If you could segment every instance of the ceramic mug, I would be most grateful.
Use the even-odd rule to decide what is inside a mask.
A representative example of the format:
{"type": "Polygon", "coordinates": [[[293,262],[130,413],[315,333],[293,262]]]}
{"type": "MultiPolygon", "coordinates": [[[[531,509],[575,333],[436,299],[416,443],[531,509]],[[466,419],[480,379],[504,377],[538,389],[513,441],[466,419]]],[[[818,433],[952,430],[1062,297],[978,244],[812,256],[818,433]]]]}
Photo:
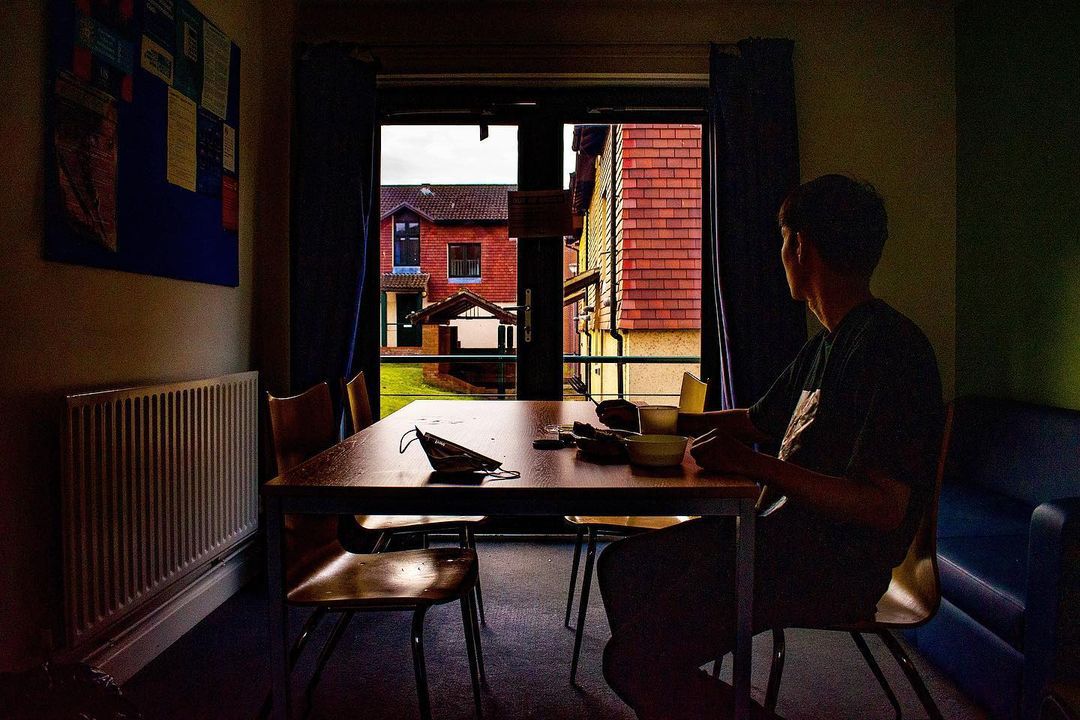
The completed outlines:
{"type": "Polygon", "coordinates": [[[675,406],[657,405],[647,405],[638,407],[639,430],[641,434],[675,435],[677,427],[679,408],[675,406]]]}

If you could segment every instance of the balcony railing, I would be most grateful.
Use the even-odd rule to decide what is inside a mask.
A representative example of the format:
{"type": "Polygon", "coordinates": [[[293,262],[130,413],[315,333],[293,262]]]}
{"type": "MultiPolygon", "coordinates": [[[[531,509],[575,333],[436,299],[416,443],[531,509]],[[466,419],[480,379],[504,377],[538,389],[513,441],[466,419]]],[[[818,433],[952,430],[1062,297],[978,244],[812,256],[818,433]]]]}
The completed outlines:
{"type": "MultiPolygon", "coordinates": [[[[476,375],[483,375],[487,382],[484,391],[461,391],[429,385],[421,373],[413,384],[418,387],[388,388],[384,377],[383,397],[384,411],[390,411],[413,400],[426,398],[453,397],[461,399],[512,399],[515,393],[517,356],[510,354],[462,354],[438,355],[411,354],[407,355],[381,355],[383,365],[440,365],[438,372],[442,377],[451,376],[451,364],[483,364],[483,370],[456,373],[474,380],[476,375]]],[[[615,392],[594,392],[591,378],[598,365],[615,365],[617,373],[622,374],[627,365],[656,365],[661,364],[700,365],[700,356],[673,356],[629,355],[619,356],[563,354],[564,365],[575,366],[576,372],[566,374],[567,396],[588,397],[597,401],[629,395],[637,398],[658,399],[678,397],[678,392],[659,392],[630,388],[621,396],[615,392]]]]}
{"type": "Polygon", "coordinates": [[[481,278],[481,263],[480,259],[450,258],[448,266],[448,277],[452,279],[456,279],[460,278],[464,279],[481,278]]]}

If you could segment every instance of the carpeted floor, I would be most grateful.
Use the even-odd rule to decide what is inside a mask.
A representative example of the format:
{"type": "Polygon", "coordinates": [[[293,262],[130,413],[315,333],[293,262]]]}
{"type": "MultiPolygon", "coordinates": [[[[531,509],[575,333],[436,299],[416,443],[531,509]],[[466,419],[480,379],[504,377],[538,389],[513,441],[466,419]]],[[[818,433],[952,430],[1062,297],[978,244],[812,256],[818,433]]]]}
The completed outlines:
{"type": "MultiPolygon", "coordinates": [[[[572,546],[564,543],[481,541],[480,549],[488,623],[482,630],[488,682],[483,704],[486,718],[606,718],[631,720],[632,714],[607,687],[600,673],[600,660],[607,629],[595,584],[576,689],[568,685],[569,665],[574,633],[562,625],[572,546]]],[[[124,685],[124,691],[151,719],[254,718],[268,685],[265,591],[260,581],[236,595],[124,685]]],[[[418,717],[409,642],[409,614],[373,613],[358,615],[326,669],[309,715],[312,720],[324,718],[408,719],[418,717]]],[[[777,711],[788,720],[851,718],[892,718],[892,711],[850,638],[842,633],[788,631],[788,660],[777,711]]],[[[428,612],[425,639],[432,706],[436,720],[474,717],[459,607],[453,603],[428,612]]],[[[916,657],[917,664],[945,718],[971,720],[986,718],[945,678],[916,657]]],[[[869,641],[902,702],[905,718],[927,717],[886,650],[873,637],[869,641]]],[[[303,686],[312,671],[317,650],[332,623],[326,620],[294,672],[294,700],[297,710],[303,709],[303,686]]],[[[765,633],[755,642],[753,684],[759,702],[766,684],[771,641],[765,633]]],[[[305,614],[295,610],[290,621],[295,633],[305,614]]],[[[725,676],[730,674],[730,656],[725,664],[725,676]]]]}

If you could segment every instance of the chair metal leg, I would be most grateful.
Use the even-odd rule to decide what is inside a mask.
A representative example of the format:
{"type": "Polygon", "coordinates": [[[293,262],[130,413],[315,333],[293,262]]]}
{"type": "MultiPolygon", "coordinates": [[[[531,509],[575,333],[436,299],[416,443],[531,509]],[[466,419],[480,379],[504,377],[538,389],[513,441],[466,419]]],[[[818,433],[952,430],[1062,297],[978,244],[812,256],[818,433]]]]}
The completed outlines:
{"type": "MultiPolygon", "coordinates": [[[[290,671],[295,667],[299,657],[315,629],[328,612],[326,607],[317,607],[305,622],[298,637],[289,651],[288,664],[290,671]]],[[[268,692],[258,712],[256,717],[260,719],[269,716],[272,702],[272,694],[268,692]]]]}
{"type": "MultiPolygon", "coordinates": [[[[486,625],[481,585],[480,575],[478,569],[477,582],[476,580],[475,591],[476,601],[479,614],[480,623],[486,625]]],[[[467,543],[467,547],[475,552],[476,550],[476,543],[474,534],[470,526],[466,525],[465,530],[467,543]]]]}
{"type": "Polygon", "coordinates": [[[772,632],[773,644],[772,661],[766,690],[764,706],[768,714],[774,714],[783,673],[786,654],[786,647],[785,636],[783,628],[773,628],[772,632]]]}
{"type": "Polygon", "coordinates": [[[477,661],[479,670],[481,686],[487,685],[480,627],[478,620],[475,598],[470,595],[469,600],[469,611],[470,611],[477,655],[477,661]]]}
{"type": "Polygon", "coordinates": [[[345,611],[340,616],[333,628],[330,636],[320,652],[316,664],[315,670],[308,684],[306,691],[306,702],[309,712],[312,705],[314,692],[321,678],[322,673],[327,662],[333,653],[354,615],[354,611],[345,611]]]}
{"type": "Polygon", "coordinates": [[[715,659],[713,665],[711,674],[713,679],[718,679],[720,675],[723,666],[723,662],[724,656],[722,655],[715,659]]]}
{"type": "Polygon", "coordinates": [[[427,681],[426,667],[423,646],[423,626],[424,618],[427,608],[426,606],[419,606],[414,612],[411,633],[411,642],[421,720],[431,720],[431,712],[427,681]]]}
{"type": "Polygon", "coordinates": [[[888,681],[861,634],[857,632],[850,632],[851,636],[888,699],[894,710],[896,720],[901,720],[902,716],[902,712],[900,704],[888,681]]]}
{"type": "Polygon", "coordinates": [[[589,538],[583,582],[580,595],[577,625],[575,631],[575,638],[570,677],[571,685],[576,685],[576,676],[587,613],[595,557],[596,531],[595,527],[589,527],[589,538]]]}
{"type": "Polygon", "coordinates": [[[469,663],[470,675],[475,708],[477,717],[483,717],[480,691],[479,670],[475,644],[476,640],[474,633],[474,619],[472,610],[470,606],[471,598],[470,593],[465,593],[460,599],[461,612],[465,641],[469,663]]]}
{"type": "Polygon", "coordinates": [[[581,552],[585,530],[585,526],[579,525],[577,531],[576,540],[573,558],[571,576],[568,591],[564,627],[570,627],[570,621],[576,585],[581,552]]]}
{"type": "Polygon", "coordinates": [[[888,630],[881,630],[876,633],[889,650],[901,668],[929,716],[929,720],[943,720],[942,716],[913,663],[900,644],[888,630]]]}

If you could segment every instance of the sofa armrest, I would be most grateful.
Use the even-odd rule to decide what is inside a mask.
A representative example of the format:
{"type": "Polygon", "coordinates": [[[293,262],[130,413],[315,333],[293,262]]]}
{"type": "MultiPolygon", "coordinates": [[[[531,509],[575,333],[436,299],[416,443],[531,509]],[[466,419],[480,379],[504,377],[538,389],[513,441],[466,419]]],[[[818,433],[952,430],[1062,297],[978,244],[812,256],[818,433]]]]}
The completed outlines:
{"type": "Polygon", "coordinates": [[[1027,567],[1028,572],[1024,635],[1024,677],[1022,718],[1036,718],[1038,705],[1049,684],[1057,677],[1080,670],[1080,498],[1068,498],[1040,504],[1034,511],[1031,518],[1027,567]]]}

